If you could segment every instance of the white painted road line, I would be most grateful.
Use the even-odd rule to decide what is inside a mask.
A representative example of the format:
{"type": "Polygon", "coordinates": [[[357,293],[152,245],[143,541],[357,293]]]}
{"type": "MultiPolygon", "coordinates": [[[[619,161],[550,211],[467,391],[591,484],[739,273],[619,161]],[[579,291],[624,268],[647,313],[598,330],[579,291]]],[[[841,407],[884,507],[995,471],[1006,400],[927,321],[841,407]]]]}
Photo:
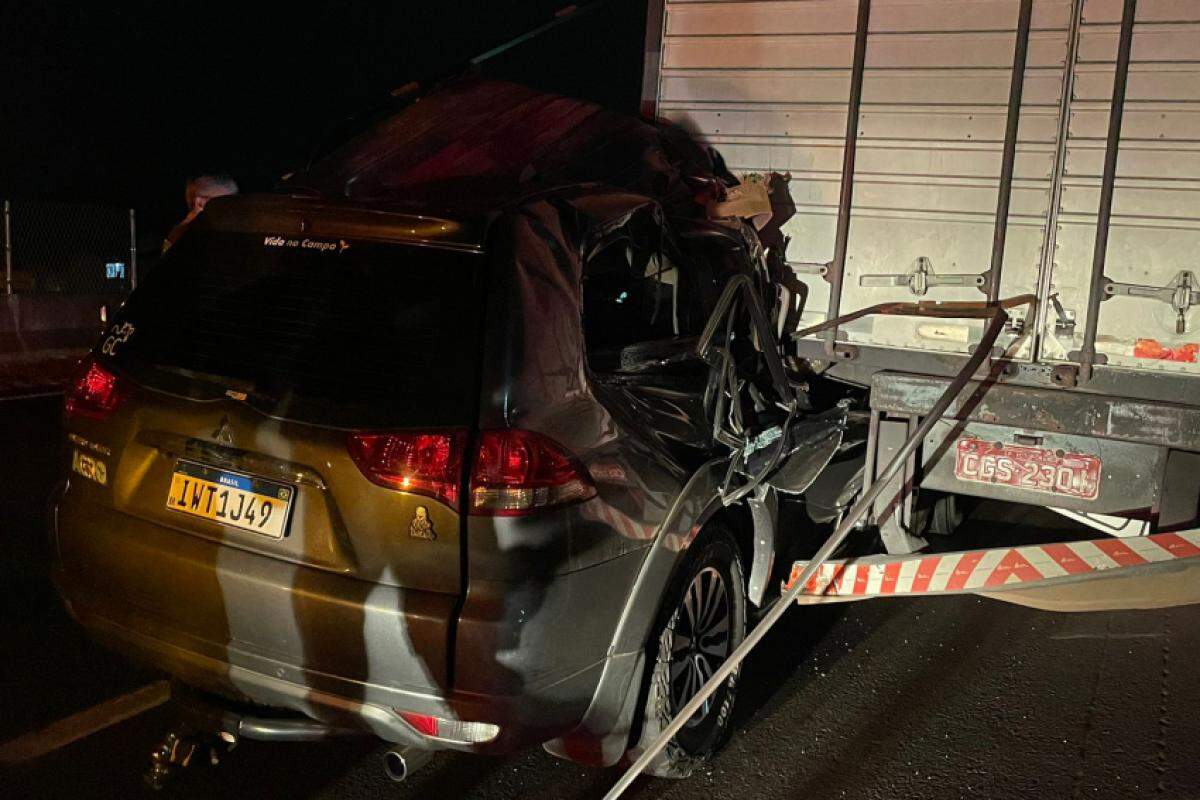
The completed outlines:
{"type": "Polygon", "coordinates": [[[6,395],[0,394],[0,402],[32,399],[62,396],[64,393],[61,388],[56,390],[51,390],[20,394],[16,394],[6,395]]]}
{"type": "Polygon", "coordinates": [[[124,695],[103,702],[83,711],[53,723],[42,729],[25,734],[0,745],[0,764],[16,764],[38,758],[97,732],[161,705],[170,698],[169,682],[158,681],[124,695]]]}

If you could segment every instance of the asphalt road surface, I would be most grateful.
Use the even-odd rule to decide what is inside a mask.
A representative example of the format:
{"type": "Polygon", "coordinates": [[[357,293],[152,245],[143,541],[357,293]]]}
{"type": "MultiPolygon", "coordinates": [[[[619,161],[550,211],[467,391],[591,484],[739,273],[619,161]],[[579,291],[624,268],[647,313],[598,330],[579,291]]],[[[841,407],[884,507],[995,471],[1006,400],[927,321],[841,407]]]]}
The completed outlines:
{"type": "MultiPolygon", "coordinates": [[[[1060,616],[966,596],[928,600],[879,601],[792,611],[749,660],[742,676],[733,741],[707,769],[683,782],[641,780],[626,796],[633,798],[1011,798],[1200,798],[1200,608],[1060,616]]],[[[0,535],[5,546],[0,566],[0,742],[26,735],[152,684],[161,676],[129,666],[88,642],[64,615],[46,581],[42,518],[58,452],[58,411],[53,399],[0,402],[0,535]]],[[[537,750],[506,758],[440,754],[402,786],[387,781],[381,766],[382,745],[367,739],[315,744],[242,743],[217,767],[195,767],[158,796],[188,798],[552,798],[558,800],[600,798],[619,773],[582,769],[537,750]]],[[[0,798],[151,797],[141,780],[151,750],[174,719],[170,706],[164,704],[0,772],[0,798]]],[[[1028,510],[985,504],[968,523],[976,529],[1029,522],[1028,510]]]]}

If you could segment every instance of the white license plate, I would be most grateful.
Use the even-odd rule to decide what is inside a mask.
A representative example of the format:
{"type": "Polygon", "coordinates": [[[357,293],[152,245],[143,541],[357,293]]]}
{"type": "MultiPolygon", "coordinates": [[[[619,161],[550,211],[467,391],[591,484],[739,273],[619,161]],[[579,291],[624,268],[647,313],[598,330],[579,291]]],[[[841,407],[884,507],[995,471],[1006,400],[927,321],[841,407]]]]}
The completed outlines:
{"type": "Polygon", "coordinates": [[[178,461],[173,475],[166,505],[168,509],[277,539],[285,535],[292,502],[295,492],[292,487],[187,461],[178,461]]]}
{"type": "Polygon", "coordinates": [[[958,441],[956,449],[955,475],[960,480],[1006,486],[1043,493],[1062,495],[1093,501],[1098,496],[1102,466],[1102,459],[1090,455],[988,441],[972,438],[963,438],[958,441]]]}

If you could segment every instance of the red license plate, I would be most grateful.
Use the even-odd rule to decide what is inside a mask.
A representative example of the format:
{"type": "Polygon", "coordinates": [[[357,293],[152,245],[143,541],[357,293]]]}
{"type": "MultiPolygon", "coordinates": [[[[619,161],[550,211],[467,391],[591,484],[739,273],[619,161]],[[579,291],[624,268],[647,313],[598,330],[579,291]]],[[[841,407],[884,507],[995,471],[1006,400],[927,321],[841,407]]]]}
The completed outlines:
{"type": "Polygon", "coordinates": [[[956,451],[955,475],[959,480],[1008,486],[1026,490],[1092,500],[1098,496],[1102,462],[1098,457],[1055,450],[1015,445],[964,437],[958,441],[956,451]]]}

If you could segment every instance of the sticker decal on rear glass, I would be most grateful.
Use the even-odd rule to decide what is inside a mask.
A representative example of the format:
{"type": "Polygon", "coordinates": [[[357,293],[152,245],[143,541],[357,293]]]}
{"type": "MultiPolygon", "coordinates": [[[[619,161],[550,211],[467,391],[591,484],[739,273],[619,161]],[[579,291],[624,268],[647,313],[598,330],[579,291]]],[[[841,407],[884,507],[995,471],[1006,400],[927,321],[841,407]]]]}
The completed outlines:
{"type": "Polygon", "coordinates": [[[126,322],[118,326],[114,325],[110,330],[110,333],[101,346],[101,352],[107,355],[115,355],[119,345],[125,343],[135,333],[136,327],[130,323],[126,322]]]}
{"type": "Polygon", "coordinates": [[[332,241],[309,238],[295,238],[276,235],[266,235],[263,240],[263,245],[267,247],[282,248],[291,248],[315,251],[325,253],[341,254],[350,249],[351,245],[343,239],[332,241]]]}

